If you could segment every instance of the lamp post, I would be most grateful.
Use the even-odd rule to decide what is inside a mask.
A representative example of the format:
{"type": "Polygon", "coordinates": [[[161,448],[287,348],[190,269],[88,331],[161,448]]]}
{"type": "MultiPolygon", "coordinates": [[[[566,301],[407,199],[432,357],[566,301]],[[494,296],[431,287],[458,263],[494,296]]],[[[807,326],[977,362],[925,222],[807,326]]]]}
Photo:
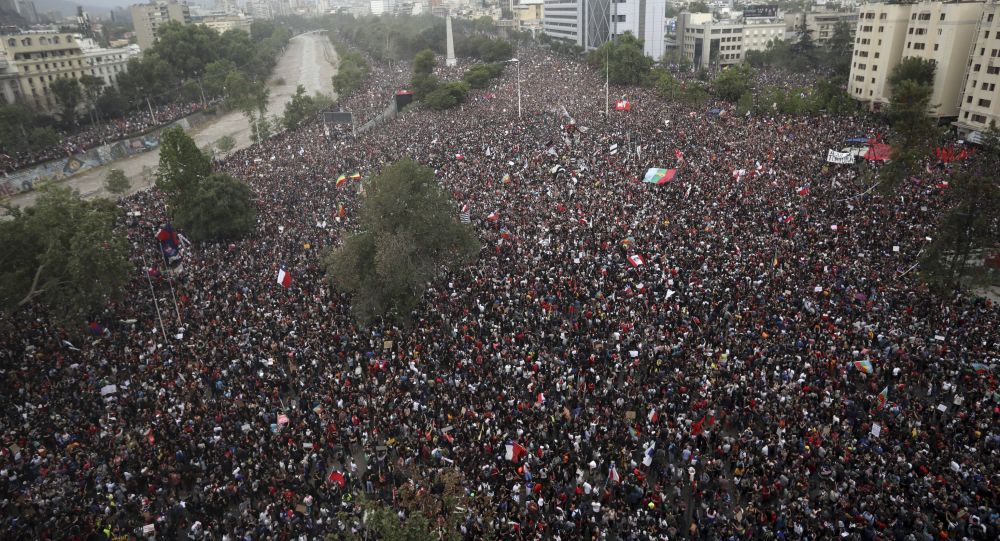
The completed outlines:
{"type": "Polygon", "coordinates": [[[517,86],[518,108],[518,117],[520,120],[522,116],[521,93],[521,86],[520,70],[519,68],[520,64],[519,59],[515,58],[510,59],[506,63],[515,63],[517,66],[517,86]]]}

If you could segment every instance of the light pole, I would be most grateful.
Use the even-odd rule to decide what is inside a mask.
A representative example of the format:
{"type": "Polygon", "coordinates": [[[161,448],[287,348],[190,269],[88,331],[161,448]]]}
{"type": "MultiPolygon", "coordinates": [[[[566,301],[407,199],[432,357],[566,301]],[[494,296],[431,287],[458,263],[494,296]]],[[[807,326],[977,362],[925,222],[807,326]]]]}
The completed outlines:
{"type": "Polygon", "coordinates": [[[520,70],[519,68],[520,64],[519,59],[513,58],[507,61],[509,63],[515,63],[517,66],[517,86],[518,108],[518,117],[520,120],[522,116],[521,93],[521,86],[520,70]]]}

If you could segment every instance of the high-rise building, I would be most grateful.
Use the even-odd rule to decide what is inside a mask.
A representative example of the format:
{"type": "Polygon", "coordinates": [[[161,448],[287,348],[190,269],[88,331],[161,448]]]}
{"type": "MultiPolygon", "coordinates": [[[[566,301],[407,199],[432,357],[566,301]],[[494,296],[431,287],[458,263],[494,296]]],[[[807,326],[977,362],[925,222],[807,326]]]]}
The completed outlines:
{"type": "Polygon", "coordinates": [[[191,18],[189,8],[185,3],[180,3],[175,0],[159,0],[148,3],[129,6],[138,44],[143,51],[149,49],[156,42],[156,33],[159,27],[170,21],[174,21],[189,25],[191,18]]]}
{"type": "Polygon", "coordinates": [[[977,143],[979,134],[988,131],[991,124],[995,122],[1000,126],[1000,49],[1000,3],[991,2],[984,5],[984,11],[977,28],[975,41],[963,84],[963,92],[958,119],[955,123],[959,134],[977,143]]]}
{"type": "Polygon", "coordinates": [[[544,0],[543,20],[542,25],[544,32],[549,36],[571,42],[586,49],[591,50],[616,37],[629,32],[644,42],[644,51],[647,55],[657,59],[661,57],[665,46],[666,24],[665,16],[666,0],[544,0]]]}
{"type": "Polygon", "coordinates": [[[936,117],[957,117],[970,61],[970,52],[977,38],[977,31],[984,12],[984,2],[936,2],[924,1],[910,4],[883,3],[865,4],[861,8],[857,24],[848,91],[853,98],[867,104],[871,109],[879,109],[889,102],[892,90],[888,82],[889,76],[902,59],[913,57],[934,60],[936,67],[930,114],[936,117]]]}
{"type": "MultiPolygon", "coordinates": [[[[53,81],[63,77],[78,78],[82,75],[90,73],[90,66],[86,64],[81,48],[72,34],[48,32],[28,32],[24,33],[0,35],[0,47],[9,64],[8,73],[12,67],[17,74],[17,99],[41,109],[53,109],[57,104],[50,87],[53,81]]],[[[12,88],[4,92],[13,94],[12,88]]]]}

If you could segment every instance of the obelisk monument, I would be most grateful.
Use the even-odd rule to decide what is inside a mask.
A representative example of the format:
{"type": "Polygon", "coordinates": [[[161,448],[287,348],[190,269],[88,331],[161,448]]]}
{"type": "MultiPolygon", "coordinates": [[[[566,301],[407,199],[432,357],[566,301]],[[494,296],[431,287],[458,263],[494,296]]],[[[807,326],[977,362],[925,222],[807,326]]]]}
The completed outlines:
{"type": "Polygon", "coordinates": [[[453,35],[452,30],[452,22],[450,14],[446,18],[446,51],[447,55],[446,60],[446,66],[451,67],[457,65],[457,60],[455,56],[453,35]]]}

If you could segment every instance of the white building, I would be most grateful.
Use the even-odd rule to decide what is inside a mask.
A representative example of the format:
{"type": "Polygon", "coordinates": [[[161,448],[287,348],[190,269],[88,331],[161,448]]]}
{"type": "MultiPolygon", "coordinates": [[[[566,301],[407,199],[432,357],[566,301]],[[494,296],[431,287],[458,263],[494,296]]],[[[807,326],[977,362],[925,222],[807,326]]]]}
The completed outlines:
{"type": "Polygon", "coordinates": [[[971,52],[971,58],[963,85],[963,92],[958,119],[955,123],[961,136],[969,136],[971,140],[976,141],[976,134],[988,131],[990,124],[995,122],[1000,126],[1000,48],[1000,4],[993,2],[986,4],[976,32],[976,40],[971,52]]]}
{"type": "Polygon", "coordinates": [[[696,68],[725,67],[743,62],[743,42],[744,24],[736,21],[715,21],[711,13],[695,13],[681,12],[677,20],[676,42],[685,58],[696,68]]]}
{"type": "MultiPolygon", "coordinates": [[[[973,61],[981,63],[990,59],[985,53],[992,51],[987,46],[972,52],[972,47],[977,39],[977,31],[985,9],[983,3],[949,3],[925,1],[911,4],[893,4],[875,3],[862,6],[857,25],[848,92],[852,97],[877,110],[889,102],[892,90],[887,82],[889,76],[902,59],[916,57],[935,61],[936,67],[930,114],[937,117],[958,117],[966,77],[979,81],[974,71],[970,73],[973,61]]],[[[992,49],[994,59],[998,49],[992,49]]]]}
{"type": "Polygon", "coordinates": [[[667,0],[544,0],[544,7],[542,27],[546,34],[552,37],[569,41],[588,50],[594,49],[611,39],[629,32],[644,42],[645,55],[658,59],[662,56],[665,45],[666,23],[665,14],[667,0]]]}
{"type": "Polygon", "coordinates": [[[106,87],[117,87],[117,80],[119,76],[127,71],[127,66],[129,59],[140,56],[141,52],[137,45],[130,45],[125,47],[109,49],[101,47],[92,39],[76,35],[76,39],[79,44],[84,57],[84,65],[89,68],[90,75],[103,79],[106,87]]]}

